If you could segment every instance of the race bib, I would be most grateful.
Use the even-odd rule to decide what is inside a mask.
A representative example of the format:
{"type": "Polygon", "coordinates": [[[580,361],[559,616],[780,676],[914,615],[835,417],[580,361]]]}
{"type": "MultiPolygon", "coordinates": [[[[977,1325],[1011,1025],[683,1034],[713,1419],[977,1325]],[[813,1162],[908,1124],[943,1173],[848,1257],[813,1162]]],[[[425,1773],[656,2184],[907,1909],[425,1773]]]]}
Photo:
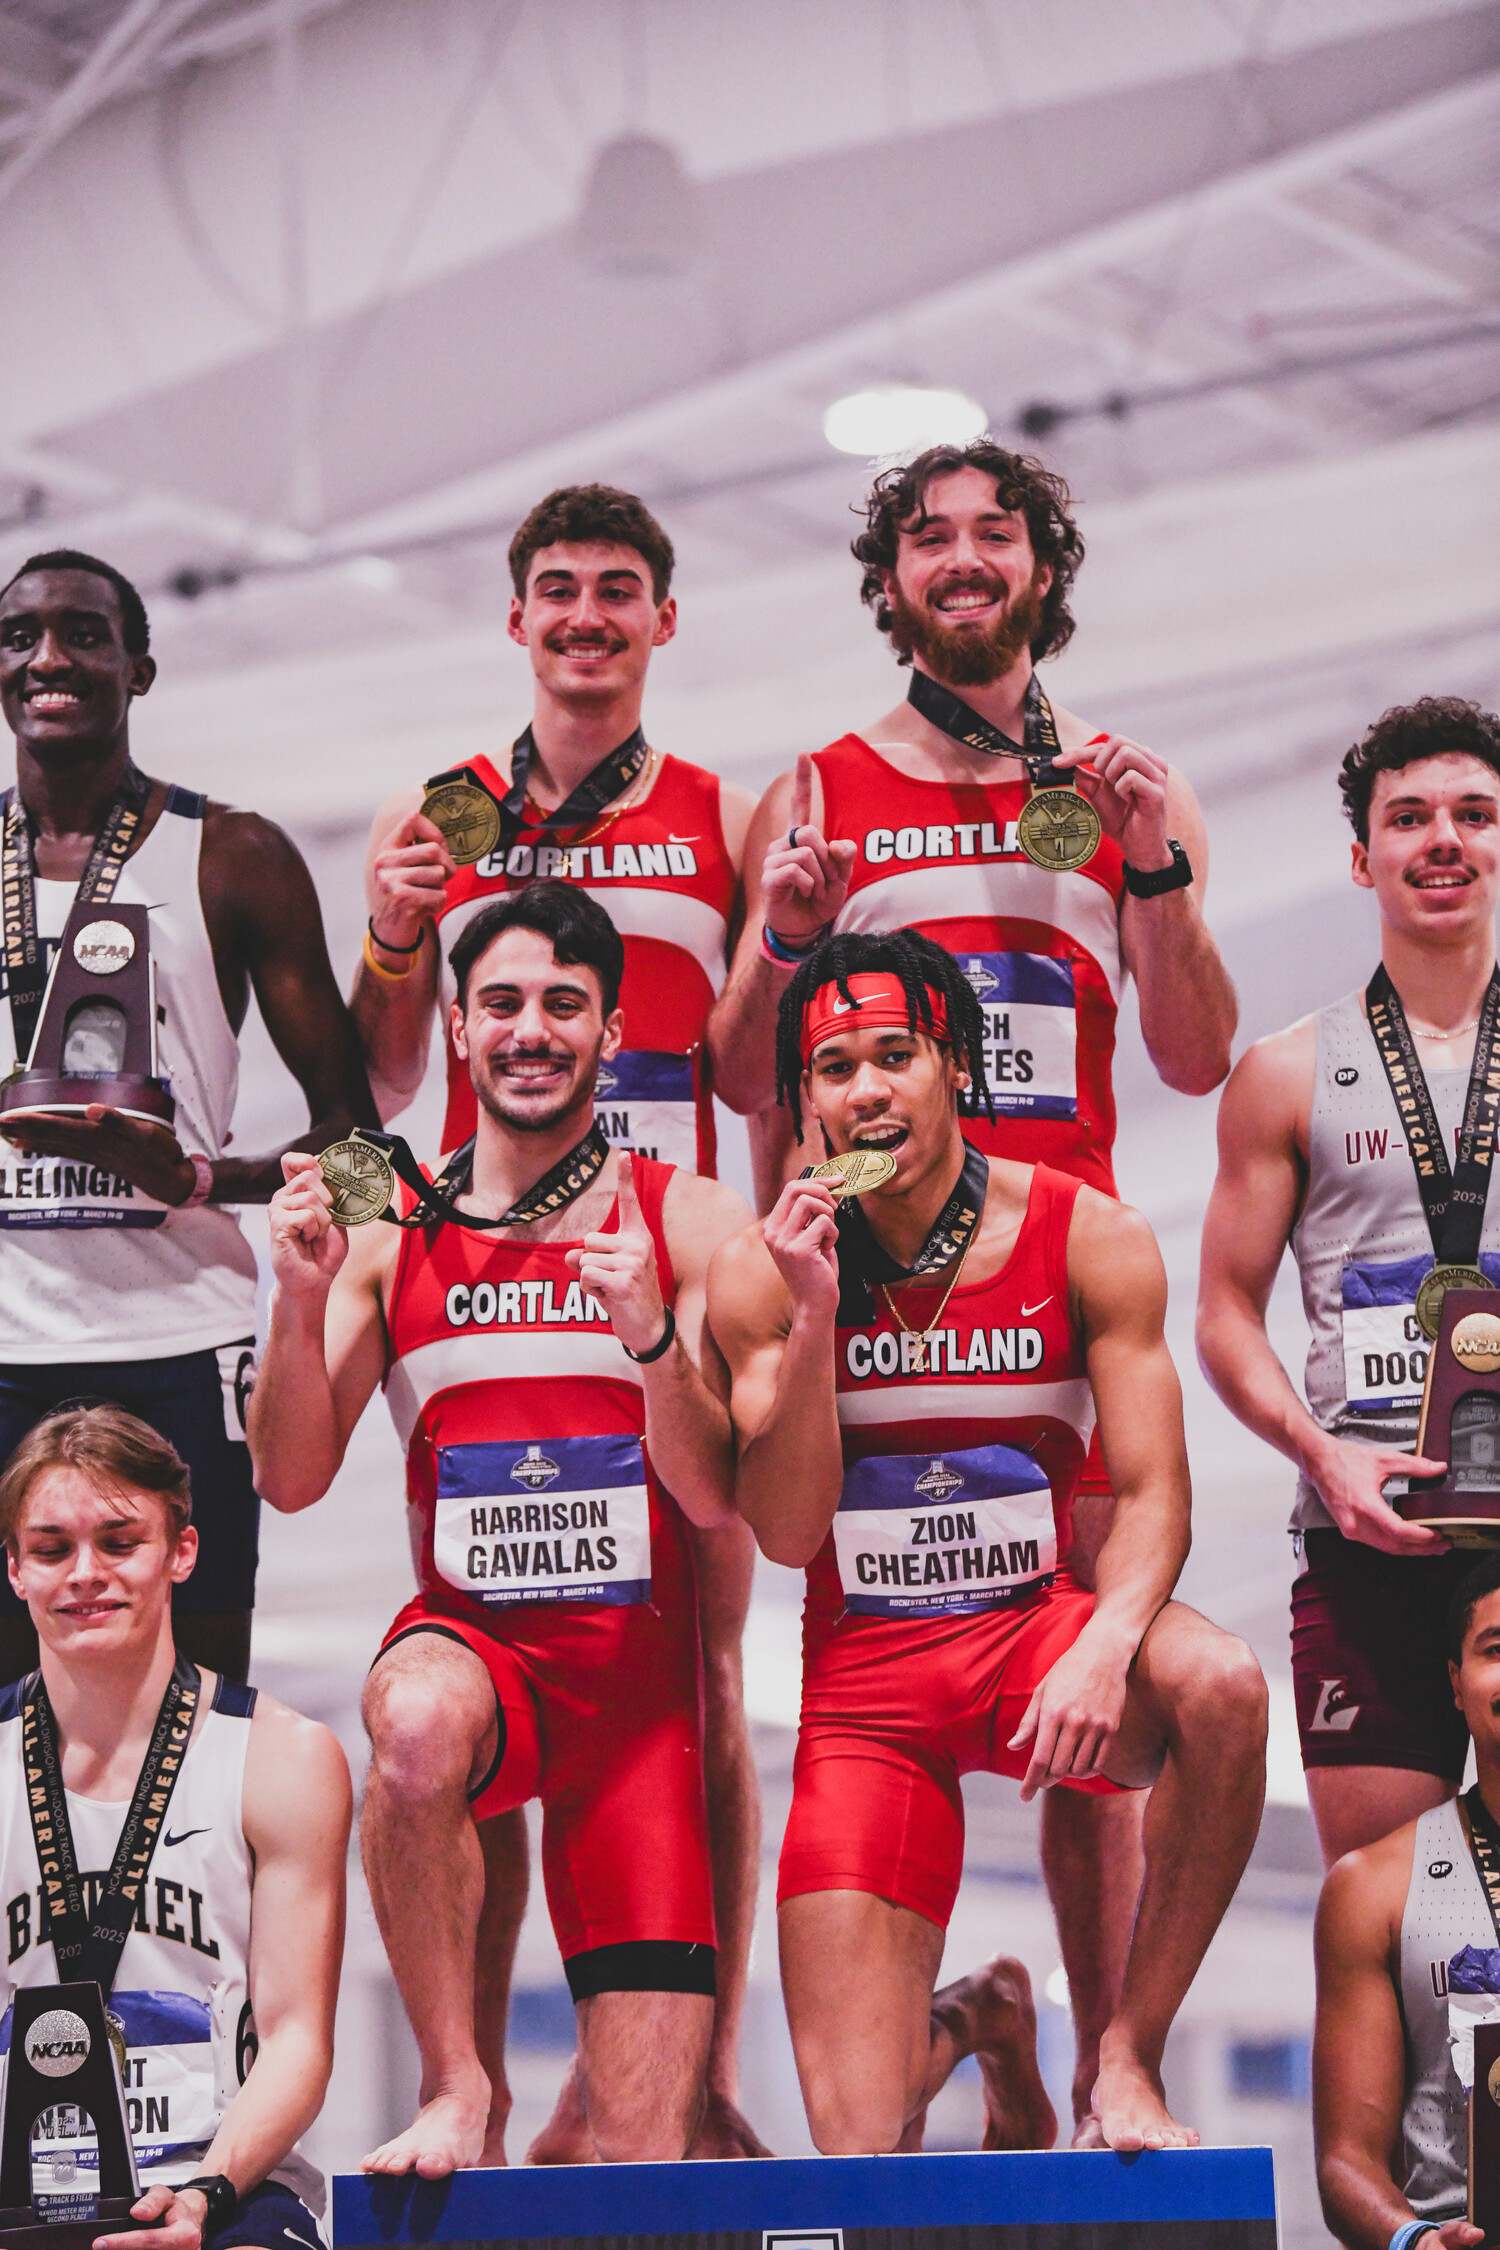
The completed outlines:
{"type": "Polygon", "coordinates": [[[546,1602],[626,1604],[649,1601],[651,1588],[650,1513],[642,1444],[634,1434],[564,1438],[533,1443],[480,1443],[440,1447],[433,1547],[437,1570],[447,1584],[488,1606],[546,1602]]]}
{"type": "Polygon", "coordinates": [[[167,1209],[108,1168],[50,1158],[26,1158],[0,1142],[0,1229],[72,1229],[109,1227],[154,1228],[163,1224],[167,1209]]]}
{"type": "MultiPolygon", "coordinates": [[[[208,2001],[177,1992],[116,1992],[107,2004],[124,2022],[127,2057],[123,2080],[126,2115],[143,2183],[153,2167],[180,2167],[207,2149],[220,2122],[213,2056],[211,2015],[208,2001]]],[[[72,2184],[81,2193],[97,2192],[98,2150],[92,2121],[74,2104],[61,2103],[48,2115],[45,2142],[53,2192],[64,2192],[72,2184]]],[[[0,2047],[8,2061],[13,2013],[8,2007],[0,2027],[0,2047]]]]}
{"type": "Polygon", "coordinates": [[[848,1467],[832,1531],[847,1611],[891,1618],[964,1614],[1006,1605],[1023,1593],[1051,1582],[1057,1562],[1056,1532],[1049,1481],[1029,1454],[998,1444],[941,1455],[873,1456],[848,1467]]]}
{"type": "MultiPolygon", "coordinates": [[[[997,1115],[1073,1120],[1076,1116],[1076,1006],[1072,964],[1045,956],[1022,953],[959,953],[954,958],[979,999],[983,1015],[986,1069],[997,1115]]],[[[965,1114],[978,1113],[971,1103],[965,1114]]]]}
{"type": "Polygon", "coordinates": [[[698,1142],[693,1063],[691,1057],[650,1051],[623,1051],[599,1067],[595,1095],[595,1116],[611,1148],[636,1151],[657,1161],[696,1171],[698,1142]]]}
{"type": "MultiPolygon", "coordinates": [[[[1419,1285],[1432,1266],[1431,1255],[1387,1263],[1347,1263],[1342,1273],[1342,1333],[1346,1401],[1351,1411],[1375,1414],[1419,1409],[1430,1347],[1415,1318],[1415,1299],[1419,1285]]],[[[1478,1263],[1488,1279],[1500,1286],[1500,1256],[1482,1254],[1478,1263]]]]}

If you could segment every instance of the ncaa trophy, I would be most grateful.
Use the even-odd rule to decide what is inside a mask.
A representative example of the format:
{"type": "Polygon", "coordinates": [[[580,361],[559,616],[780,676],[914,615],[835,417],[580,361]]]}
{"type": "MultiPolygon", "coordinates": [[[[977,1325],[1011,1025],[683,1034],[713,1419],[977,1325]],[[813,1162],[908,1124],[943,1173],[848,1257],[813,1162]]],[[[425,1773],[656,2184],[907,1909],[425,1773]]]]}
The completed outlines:
{"type": "Polygon", "coordinates": [[[133,2220],[129,2210],[141,2193],[119,2070],[97,1981],[17,1989],[13,1998],[0,2143],[0,2250],[87,2250],[101,2232],[147,2231],[159,2222],[133,2220]],[[90,2158],[97,2148],[97,2174],[90,2158]]]}
{"type": "Polygon", "coordinates": [[[150,953],[148,907],[111,902],[107,907],[75,903],[53,961],[32,1046],[24,1064],[0,1085],[0,1127],[30,1117],[81,1115],[92,1104],[101,1104],[141,1121],[171,1129],[176,1106],[167,1083],[158,1073],[155,975],[150,953]]]}
{"type": "Polygon", "coordinates": [[[1392,1503],[1402,1519],[1432,1526],[1457,1546],[1486,1547],[1500,1543],[1500,1317],[1496,1290],[1449,1288],[1442,1295],[1437,1336],[1429,1353],[1417,1442],[1417,1454],[1444,1460],[1448,1467],[1441,1478],[1411,1479],[1409,1490],[1392,1503]]]}

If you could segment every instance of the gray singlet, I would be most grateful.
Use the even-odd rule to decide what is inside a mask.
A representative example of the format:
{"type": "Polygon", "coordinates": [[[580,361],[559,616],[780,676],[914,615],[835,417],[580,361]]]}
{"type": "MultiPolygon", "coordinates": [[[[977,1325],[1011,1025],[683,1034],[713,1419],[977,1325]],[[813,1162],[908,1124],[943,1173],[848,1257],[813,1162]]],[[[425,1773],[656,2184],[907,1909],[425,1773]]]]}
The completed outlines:
{"type": "MultiPolygon", "coordinates": [[[[1414,1450],[1428,1347],[1412,1311],[1417,1285],[1433,1262],[1431,1239],[1406,1140],[1357,992],[1319,1011],[1306,1201],[1291,1237],[1311,1336],[1304,1375],[1308,1406],[1319,1426],[1341,1438],[1414,1450]]],[[[1441,1070],[1428,1067],[1428,1083],[1451,1163],[1467,1094],[1468,1068],[1441,1070]]],[[[1292,1517],[1293,1530],[1331,1527],[1332,1519],[1306,1476],[1300,1477],[1292,1517]]],[[[1481,1239],[1481,1267],[1500,1284],[1500,1193],[1490,1198],[1481,1239]]]]}
{"type": "Polygon", "coordinates": [[[1491,1949],[1496,1943],[1495,1927],[1468,1846],[1455,1799],[1421,1816],[1416,1826],[1412,1871],[1401,1924],[1401,2001],[1405,2035],[1405,2097],[1402,2126],[1406,2194],[1415,2214],[1436,2224],[1465,2214],[1467,2176],[1467,2097],[1452,2065],[1448,2037],[1448,1964],[1465,1945],[1491,1949]]]}

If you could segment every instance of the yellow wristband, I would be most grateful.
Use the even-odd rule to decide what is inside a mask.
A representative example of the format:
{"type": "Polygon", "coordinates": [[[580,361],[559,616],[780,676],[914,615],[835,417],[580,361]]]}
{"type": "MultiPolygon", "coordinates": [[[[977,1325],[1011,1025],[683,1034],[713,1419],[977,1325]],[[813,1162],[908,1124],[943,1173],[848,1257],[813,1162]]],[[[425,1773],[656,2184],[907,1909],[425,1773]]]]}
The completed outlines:
{"type": "Polygon", "coordinates": [[[415,964],[415,956],[400,969],[392,969],[385,966],[376,958],[370,933],[367,929],[363,943],[363,959],[368,969],[378,977],[388,981],[401,981],[410,974],[415,964]]]}

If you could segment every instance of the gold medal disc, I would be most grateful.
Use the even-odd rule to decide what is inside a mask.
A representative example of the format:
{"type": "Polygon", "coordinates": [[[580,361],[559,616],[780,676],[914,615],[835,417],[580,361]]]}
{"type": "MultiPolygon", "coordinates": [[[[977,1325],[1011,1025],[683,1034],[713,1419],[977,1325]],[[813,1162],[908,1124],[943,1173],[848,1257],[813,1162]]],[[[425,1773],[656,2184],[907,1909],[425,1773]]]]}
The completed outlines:
{"type": "Polygon", "coordinates": [[[420,807],[422,815],[438,827],[454,861],[460,865],[472,865],[490,853],[499,839],[501,823],[500,808],[487,791],[471,783],[460,781],[443,784],[428,793],[420,807]]]}
{"type": "Polygon", "coordinates": [[[1489,1289],[1492,1285],[1479,1269],[1467,1266],[1436,1264],[1423,1279],[1417,1291],[1414,1308],[1418,1325],[1430,1343],[1438,1338],[1443,1298],[1447,1288],[1470,1289],[1489,1289]]]}
{"type": "Polygon", "coordinates": [[[856,1149],[843,1152],[813,1167],[809,1176],[825,1182],[835,1198],[865,1195],[895,1176],[897,1169],[895,1158],[882,1151],[871,1149],[856,1149]]]}
{"type": "Polygon", "coordinates": [[[1016,833],[1020,848],[1032,863],[1054,872],[1070,872],[1087,864],[1095,854],[1102,837],[1102,825],[1097,811],[1073,786],[1050,786],[1034,790],[1019,814],[1016,833]]]}
{"type": "Polygon", "coordinates": [[[383,1151],[358,1138],[332,1143],[319,1154],[319,1169],[333,1196],[331,1215],[335,1224],[346,1229],[379,1220],[394,1198],[396,1184],[393,1170],[383,1151]]]}

